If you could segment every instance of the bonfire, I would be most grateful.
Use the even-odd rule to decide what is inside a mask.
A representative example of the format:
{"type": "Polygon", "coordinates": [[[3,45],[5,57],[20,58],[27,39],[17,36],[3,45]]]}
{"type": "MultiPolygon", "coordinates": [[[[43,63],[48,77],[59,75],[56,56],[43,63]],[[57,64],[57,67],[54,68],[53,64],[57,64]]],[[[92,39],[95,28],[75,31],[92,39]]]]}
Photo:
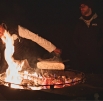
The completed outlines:
{"type": "Polygon", "coordinates": [[[5,32],[5,35],[1,38],[5,45],[6,46],[4,54],[5,55],[5,59],[8,65],[8,67],[6,71],[7,72],[5,72],[1,74],[0,75],[0,83],[6,86],[17,89],[21,89],[36,90],[46,89],[55,88],[61,88],[66,87],[80,83],[83,80],[84,74],[80,72],[76,73],[74,71],[54,70],[44,70],[40,69],[39,72],[36,72],[37,70],[30,67],[28,62],[25,58],[25,60],[16,60],[13,58],[14,50],[15,52],[14,47],[14,41],[13,37],[8,33],[10,32],[5,32]]]}

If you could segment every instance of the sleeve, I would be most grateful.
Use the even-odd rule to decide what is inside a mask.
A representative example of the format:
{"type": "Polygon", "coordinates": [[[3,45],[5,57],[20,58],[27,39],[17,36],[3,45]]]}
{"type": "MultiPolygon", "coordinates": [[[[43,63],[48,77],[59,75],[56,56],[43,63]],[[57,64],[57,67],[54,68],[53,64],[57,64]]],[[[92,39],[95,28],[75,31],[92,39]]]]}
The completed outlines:
{"type": "Polygon", "coordinates": [[[50,52],[54,51],[56,48],[56,46],[54,45],[49,41],[43,38],[32,32],[27,29],[24,28],[19,25],[18,28],[18,30],[20,37],[24,38],[29,39],[35,42],[45,49],[50,52]]]}

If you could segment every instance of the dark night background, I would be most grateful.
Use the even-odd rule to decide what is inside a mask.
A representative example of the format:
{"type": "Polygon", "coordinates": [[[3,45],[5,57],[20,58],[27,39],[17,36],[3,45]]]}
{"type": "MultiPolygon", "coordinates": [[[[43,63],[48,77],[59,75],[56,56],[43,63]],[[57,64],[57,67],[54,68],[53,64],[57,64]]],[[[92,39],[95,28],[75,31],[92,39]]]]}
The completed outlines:
{"type": "MultiPolygon", "coordinates": [[[[74,28],[77,21],[81,15],[80,14],[79,6],[80,0],[0,0],[0,22],[3,21],[7,21],[12,24],[12,23],[16,23],[19,24],[24,27],[50,41],[55,45],[62,50],[62,55],[60,56],[64,59],[62,60],[73,58],[72,39],[74,28]]],[[[75,96],[76,96],[77,93],[77,96],[85,94],[85,96],[88,96],[88,94],[91,98],[91,93],[94,99],[94,95],[93,94],[102,90],[102,92],[100,96],[103,97],[103,88],[103,78],[102,80],[103,75],[93,76],[94,75],[89,75],[86,79],[87,79],[87,81],[90,86],[89,87],[84,85],[85,86],[78,86],[77,84],[77,88],[75,87],[74,86],[69,89],[69,87],[62,91],[63,90],[58,90],[59,95],[58,96],[50,95],[53,93],[47,93],[34,91],[32,92],[28,91],[28,92],[20,90],[21,91],[13,90],[9,89],[0,87],[0,95],[1,93],[5,98],[10,99],[21,99],[23,98],[27,100],[26,98],[30,98],[39,99],[41,96],[41,99],[48,99],[52,99],[56,97],[60,99],[61,99],[62,95],[60,94],[67,94],[69,97],[69,94],[75,96]],[[100,90],[97,90],[97,87],[99,87],[98,89],[100,90]],[[93,87],[90,85],[94,85],[93,87]]],[[[95,5],[95,8],[96,12],[98,15],[103,17],[103,0],[93,0],[95,5]]],[[[54,88],[53,90],[50,90],[55,92],[54,88]]]]}
{"type": "MultiPolygon", "coordinates": [[[[63,59],[67,59],[71,57],[70,56],[72,49],[71,50],[72,44],[72,40],[73,30],[76,23],[76,22],[80,16],[79,6],[80,0],[0,0],[0,17],[1,21],[6,20],[7,20],[11,23],[15,23],[14,22],[19,24],[36,33],[50,41],[62,50],[62,57],[63,59]]],[[[96,11],[98,15],[103,16],[103,0],[93,0],[95,5],[96,11]]]]}

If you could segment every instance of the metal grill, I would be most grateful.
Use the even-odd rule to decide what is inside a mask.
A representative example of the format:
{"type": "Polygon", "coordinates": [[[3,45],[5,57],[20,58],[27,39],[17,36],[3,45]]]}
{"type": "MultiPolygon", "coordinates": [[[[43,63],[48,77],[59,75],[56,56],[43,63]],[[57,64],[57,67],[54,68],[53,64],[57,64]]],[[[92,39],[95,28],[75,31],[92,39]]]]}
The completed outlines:
{"type": "MultiPolygon", "coordinates": [[[[56,81],[59,79],[56,77],[60,77],[58,78],[62,80],[64,79],[61,77],[65,76],[67,80],[69,77],[71,81],[72,82],[65,82],[57,83],[57,82],[50,84],[52,83],[43,83],[45,84],[35,83],[37,84],[32,83],[32,80],[30,84],[30,80],[26,79],[23,80],[21,84],[17,84],[9,82],[5,82],[4,77],[5,79],[5,73],[2,73],[0,76],[0,84],[3,85],[10,87],[12,87],[12,85],[19,86],[19,87],[15,89],[21,89],[34,90],[30,88],[33,88],[37,90],[46,89],[48,89],[61,88],[75,85],[81,83],[83,83],[85,80],[85,74],[82,72],[81,72],[74,70],[70,70],[60,71],[56,71],[52,70],[54,71],[49,71],[54,75],[58,75],[54,77],[55,82],[56,81]],[[79,76],[80,78],[76,80],[75,78],[79,76]],[[72,74],[74,75],[71,75],[72,74]],[[24,82],[25,81],[27,82],[24,82]]],[[[41,78],[37,77],[39,78],[36,77],[32,77],[39,80],[41,78]]],[[[48,78],[45,79],[49,82],[48,78]]],[[[44,72],[43,70],[44,73],[48,71],[46,71],[44,72]]],[[[50,76],[49,79],[51,79],[50,76]]]]}

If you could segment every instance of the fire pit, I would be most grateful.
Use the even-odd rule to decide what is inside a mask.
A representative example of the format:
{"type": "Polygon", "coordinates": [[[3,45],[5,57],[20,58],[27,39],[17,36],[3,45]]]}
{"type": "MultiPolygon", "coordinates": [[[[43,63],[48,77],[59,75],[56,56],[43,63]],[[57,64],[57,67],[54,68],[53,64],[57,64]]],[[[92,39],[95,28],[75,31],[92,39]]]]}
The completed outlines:
{"type": "MultiPolygon", "coordinates": [[[[19,74],[19,80],[21,80],[21,82],[17,83],[16,84],[16,80],[15,82],[13,78],[13,81],[5,81],[6,75],[6,73],[2,73],[0,76],[0,84],[3,85],[13,88],[18,89],[36,90],[46,89],[61,88],[70,86],[78,84],[83,82],[85,75],[84,77],[84,73],[78,71],[70,70],[40,70],[40,73],[36,74],[35,75],[35,71],[34,73],[20,72],[19,71],[20,76],[19,74]]],[[[16,79],[17,81],[17,78],[16,79]]]]}
{"type": "Polygon", "coordinates": [[[38,72],[36,72],[36,70],[30,67],[27,60],[15,60],[13,56],[15,50],[14,49],[14,41],[12,37],[9,32],[6,32],[4,37],[1,38],[2,40],[5,44],[5,52],[4,52],[6,63],[7,61],[8,67],[5,73],[0,74],[0,84],[9,87],[19,89],[36,90],[46,89],[55,88],[61,88],[74,85],[80,83],[84,78],[84,74],[81,72],[79,72],[71,70],[57,70],[59,69],[52,70],[40,69],[36,68],[40,71],[38,72]]]}

